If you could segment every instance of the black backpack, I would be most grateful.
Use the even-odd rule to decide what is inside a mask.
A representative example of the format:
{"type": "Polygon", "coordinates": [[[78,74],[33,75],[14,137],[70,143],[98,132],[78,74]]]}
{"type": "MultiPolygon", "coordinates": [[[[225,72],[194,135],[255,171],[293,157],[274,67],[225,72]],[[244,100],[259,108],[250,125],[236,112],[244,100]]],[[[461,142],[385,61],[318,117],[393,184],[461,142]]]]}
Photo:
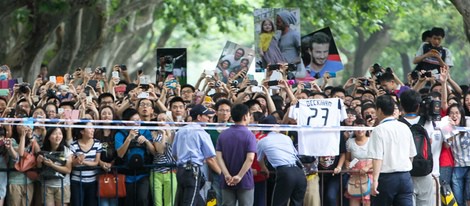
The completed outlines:
{"type": "MultiPolygon", "coordinates": [[[[419,71],[423,70],[427,71],[434,70],[436,69],[440,74],[440,65],[427,62],[426,62],[424,58],[423,61],[419,62],[415,68],[415,71],[419,71]]],[[[442,46],[440,47],[434,47],[430,44],[429,43],[423,45],[423,54],[425,54],[433,49],[437,50],[441,55],[441,59],[445,62],[446,56],[447,56],[446,51],[442,46]]]]}
{"type": "Polygon", "coordinates": [[[426,119],[422,116],[417,124],[411,125],[408,121],[401,117],[399,120],[409,126],[412,133],[417,152],[417,155],[413,159],[412,163],[413,167],[410,172],[411,176],[419,177],[420,176],[425,176],[431,173],[433,169],[433,158],[431,150],[431,142],[428,134],[425,128],[423,127],[425,123],[426,119]]]}

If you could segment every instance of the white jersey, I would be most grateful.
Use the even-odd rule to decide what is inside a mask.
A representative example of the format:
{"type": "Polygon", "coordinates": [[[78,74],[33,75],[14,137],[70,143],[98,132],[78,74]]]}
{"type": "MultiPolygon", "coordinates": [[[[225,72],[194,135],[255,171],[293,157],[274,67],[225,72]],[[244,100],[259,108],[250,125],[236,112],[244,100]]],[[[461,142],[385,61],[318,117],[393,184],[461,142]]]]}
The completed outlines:
{"type": "MultiPolygon", "coordinates": [[[[331,127],[340,126],[340,124],[347,116],[346,109],[341,99],[335,98],[329,99],[305,99],[299,100],[298,104],[292,107],[289,113],[290,118],[297,120],[297,125],[317,127],[331,127]]],[[[317,156],[334,156],[339,155],[340,137],[340,131],[298,131],[298,150],[300,155],[317,156]]]]}

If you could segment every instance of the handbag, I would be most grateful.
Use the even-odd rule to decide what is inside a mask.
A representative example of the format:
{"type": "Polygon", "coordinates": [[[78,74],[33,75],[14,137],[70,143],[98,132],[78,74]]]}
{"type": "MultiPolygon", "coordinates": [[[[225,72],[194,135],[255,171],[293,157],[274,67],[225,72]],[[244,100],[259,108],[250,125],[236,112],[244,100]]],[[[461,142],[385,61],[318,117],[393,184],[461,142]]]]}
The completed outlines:
{"type": "Polygon", "coordinates": [[[125,175],[121,174],[115,174],[107,173],[105,174],[99,175],[99,193],[98,195],[102,198],[107,198],[124,197],[126,196],[125,175]]]}
{"type": "Polygon", "coordinates": [[[442,205],[445,206],[457,206],[457,202],[454,197],[453,193],[449,184],[444,181],[442,181],[440,190],[441,196],[442,205]]]}
{"type": "Polygon", "coordinates": [[[367,174],[359,175],[354,174],[356,175],[351,175],[348,182],[347,190],[349,194],[353,197],[361,197],[369,195],[371,192],[371,181],[368,175],[367,174]]]}
{"type": "Polygon", "coordinates": [[[37,180],[39,179],[39,175],[37,171],[28,171],[36,167],[36,158],[33,153],[24,152],[22,157],[20,157],[19,161],[15,163],[14,167],[18,172],[22,172],[25,173],[28,178],[32,180],[37,180]]]}

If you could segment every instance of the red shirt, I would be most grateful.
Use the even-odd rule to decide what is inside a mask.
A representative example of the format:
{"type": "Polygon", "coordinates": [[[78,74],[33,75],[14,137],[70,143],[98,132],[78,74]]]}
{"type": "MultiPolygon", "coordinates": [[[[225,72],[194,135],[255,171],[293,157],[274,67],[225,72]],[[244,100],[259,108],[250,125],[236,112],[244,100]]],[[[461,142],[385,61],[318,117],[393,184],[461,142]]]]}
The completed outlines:
{"type": "MultiPolygon", "coordinates": [[[[253,162],[251,166],[251,168],[256,170],[258,172],[257,175],[254,175],[254,182],[261,182],[266,180],[267,178],[267,176],[263,174],[260,173],[261,169],[261,168],[258,161],[257,160],[257,156],[255,153],[255,157],[253,162]]],[[[267,134],[264,134],[260,132],[254,135],[256,136],[257,142],[263,138],[267,136],[267,134]]]]}

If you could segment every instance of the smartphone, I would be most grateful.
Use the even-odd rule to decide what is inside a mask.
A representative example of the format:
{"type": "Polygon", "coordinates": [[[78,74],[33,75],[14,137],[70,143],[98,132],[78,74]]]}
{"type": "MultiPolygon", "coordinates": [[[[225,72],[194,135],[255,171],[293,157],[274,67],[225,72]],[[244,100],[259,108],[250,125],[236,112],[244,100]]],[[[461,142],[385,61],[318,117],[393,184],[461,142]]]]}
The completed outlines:
{"type": "Polygon", "coordinates": [[[277,80],[271,80],[273,81],[268,81],[268,86],[275,86],[279,84],[279,81],[277,80]]]}
{"type": "Polygon", "coordinates": [[[49,79],[49,81],[53,82],[55,85],[57,83],[56,78],[56,76],[50,76],[49,79]]]}
{"type": "Polygon", "coordinates": [[[8,96],[9,95],[9,91],[11,90],[8,89],[0,89],[0,96],[8,96]]]}
{"type": "Polygon", "coordinates": [[[17,81],[18,84],[22,84],[23,82],[23,78],[22,77],[18,77],[17,80],[17,81]]]}
{"type": "Polygon", "coordinates": [[[63,76],[56,76],[56,83],[59,85],[63,85],[65,83],[64,78],[63,76]]]}
{"type": "Polygon", "coordinates": [[[11,109],[9,115],[7,116],[11,118],[15,117],[16,111],[15,109],[11,109]]]}
{"type": "Polygon", "coordinates": [[[250,80],[254,80],[254,75],[250,74],[248,74],[248,79],[250,80]]]}
{"type": "Polygon", "coordinates": [[[112,73],[112,77],[115,78],[119,78],[119,72],[117,71],[113,71],[112,73]]]}
{"type": "Polygon", "coordinates": [[[91,96],[87,96],[86,99],[86,103],[88,104],[92,103],[92,97],[91,96]]]}
{"type": "Polygon", "coordinates": [[[142,92],[136,97],[140,99],[145,99],[149,98],[149,93],[147,92],[142,92]]]}
{"type": "Polygon", "coordinates": [[[64,114],[64,119],[71,119],[71,115],[72,111],[70,110],[66,110],[62,113],[64,114]]]}
{"type": "Polygon", "coordinates": [[[94,89],[96,89],[97,81],[98,80],[89,80],[88,83],[88,85],[92,87],[94,89]]]}
{"type": "Polygon", "coordinates": [[[85,67],[85,72],[89,74],[91,74],[93,72],[91,67],[87,67],[86,69],[85,67]]]}
{"type": "Polygon", "coordinates": [[[114,88],[115,92],[125,92],[126,90],[126,85],[122,85],[120,86],[115,86],[114,88]]]}
{"type": "Polygon", "coordinates": [[[307,89],[311,89],[312,86],[311,83],[308,82],[304,82],[304,88],[307,89]]]}
{"type": "Polygon", "coordinates": [[[72,110],[71,117],[71,119],[79,119],[79,115],[80,111],[78,110],[72,110]]]}
{"type": "Polygon", "coordinates": [[[263,91],[261,87],[259,86],[253,86],[252,88],[251,86],[251,91],[254,93],[262,93],[263,91]]]}
{"type": "Polygon", "coordinates": [[[279,70],[280,69],[280,65],[276,64],[271,64],[273,65],[268,65],[268,70],[279,70]]]}
{"type": "Polygon", "coordinates": [[[58,108],[58,114],[60,114],[64,113],[64,109],[62,108],[58,108]]]}
{"type": "Polygon", "coordinates": [[[336,78],[336,72],[329,72],[330,76],[330,78],[336,78]]]}

